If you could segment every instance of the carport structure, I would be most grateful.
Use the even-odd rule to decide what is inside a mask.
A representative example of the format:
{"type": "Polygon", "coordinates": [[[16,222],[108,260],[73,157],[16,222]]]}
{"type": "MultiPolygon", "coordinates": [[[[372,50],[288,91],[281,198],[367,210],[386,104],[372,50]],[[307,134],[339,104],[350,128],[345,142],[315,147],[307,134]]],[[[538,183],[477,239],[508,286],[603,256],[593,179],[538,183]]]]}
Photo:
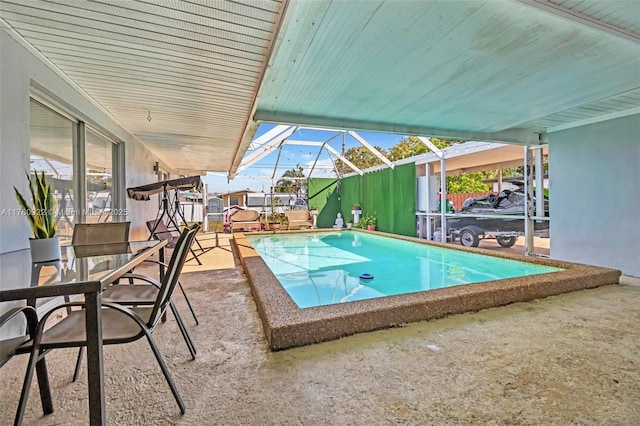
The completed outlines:
{"type": "MultiPolygon", "coordinates": [[[[549,151],[547,145],[521,146],[491,142],[468,142],[463,144],[459,144],[440,150],[433,146],[431,152],[396,162],[396,164],[415,163],[418,179],[417,196],[418,202],[416,214],[418,218],[419,236],[432,240],[432,230],[429,224],[431,219],[439,219],[440,229],[447,229],[447,217],[461,217],[460,214],[451,214],[439,208],[438,196],[447,199],[445,176],[495,169],[498,173],[498,185],[502,184],[502,169],[523,165],[524,174],[523,178],[524,186],[523,190],[527,195],[524,200],[522,220],[525,239],[525,254],[535,255],[534,244],[534,221],[548,221],[550,217],[545,217],[545,202],[532,202],[545,199],[543,163],[548,159],[549,151]]],[[[445,233],[441,233],[441,241],[446,241],[447,237],[445,233]]],[[[491,218],[490,214],[474,216],[479,217],[491,218]]],[[[493,218],[500,218],[499,214],[493,218]]]]}
{"type": "MultiPolygon", "coordinates": [[[[634,222],[640,202],[623,194],[635,192],[640,170],[639,118],[640,114],[640,7],[639,1],[539,0],[447,1],[340,1],[140,2],[90,2],[70,0],[31,2],[4,0],[0,5],[2,32],[2,182],[1,202],[13,206],[11,184],[26,165],[29,151],[27,101],[33,95],[92,125],[127,145],[127,173],[122,187],[140,185],[155,175],[147,169],[156,161],[173,175],[214,170],[234,177],[259,124],[265,122],[303,126],[387,132],[526,145],[550,144],[554,186],[551,201],[554,209],[552,257],[622,268],[625,273],[640,275],[639,251],[640,228],[622,229],[617,224],[634,222]],[[605,193],[618,215],[614,224],[602,209],[573,214],[574,205],[594,200],[594,193],[605,193]],[[602,247],[592,241],[607,241],[607,254],[602,256],[602,247]]],[[[25,223],[2,217],[2,252],[24,248],[25,223]]]]}

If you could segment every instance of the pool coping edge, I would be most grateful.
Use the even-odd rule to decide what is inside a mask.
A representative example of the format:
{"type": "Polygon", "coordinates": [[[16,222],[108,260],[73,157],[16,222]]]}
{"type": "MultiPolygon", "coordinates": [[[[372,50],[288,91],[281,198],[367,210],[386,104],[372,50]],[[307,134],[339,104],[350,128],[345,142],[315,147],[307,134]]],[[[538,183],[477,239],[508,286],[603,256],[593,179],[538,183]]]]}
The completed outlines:
{"type": "MultiPolygon", "coordinates": [[[[356,230],[345,230],[342,232],[365,232],[425,244],[532,263],[558,267],[564,271],[445,288],[421,292],[302,309],[297,306],[243,233],[234,233],[233,242],[249,282],[269,347],[273,350],[278,350],[336,339],[358,333],[393,327],[413,322],[428,320],[520,302],[524,302],[578,290],[619,283],[620,270],[537,257],[533,257],[433,242],[422,239],[374,231],[356,230]]],[[[336,232],[336,229],[314,229],[294,232],[336,232]]],[[[252,234],[272,234],[275,232],[257,232],[252,234]]]]}

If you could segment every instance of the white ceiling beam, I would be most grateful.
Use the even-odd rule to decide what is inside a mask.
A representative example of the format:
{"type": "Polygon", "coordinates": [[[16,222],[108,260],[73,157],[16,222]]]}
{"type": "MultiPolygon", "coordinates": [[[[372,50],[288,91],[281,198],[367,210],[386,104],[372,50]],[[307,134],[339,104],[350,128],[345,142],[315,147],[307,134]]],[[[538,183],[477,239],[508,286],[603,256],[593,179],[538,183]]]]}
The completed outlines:
{"type": "Polygon", "coordinates": [[[640,43],[640,38],[637,34],[614,26],[578,12],[561,6],[548,1],[534,0],[515,0],[521,3],[576,23],[587,26],[593,29],[607,33],[636,43],[640,43]]]}
{"type": "Polygon", "coordinates": [[[309,178],[311,178],[311,176],[315,168],[320,156],[322,152],[323,146],[324,148],[324,142],[323,144],[318,151],[317,155],[313,164],[309,172],[308,177],[309,178]]]}
{"type": "Polygon", "coordinates": [[[294,126],[282,125],[278,125],[251,142],[249,146],[251,150],[256,149],[265,143],[273,139],[285,131],[289,129],[294,126]]]}
{"type": "Polygon", "coordinates": [[[325,148],[325,149],[336,156],[338,158],[346,164],[353,170],[361,175],[365,174],[364,173],[364,172],[339,153],[332,147],[326,143],[325,148]]]}
{"type": "Polygon", "coordinates": [[[307,141],[297,140],[287,140],[283,142],[283,144],[290,145],[314,146],[318,146],[321,147],[326,143],[324,142],[307,141]]]}
{"type": "Polygon", "coordinates": [[[237,173],[245,170],[252,165],[272,152],[280,146],[285,139],[297,130],[297,126],[291,126],[289,129],[277,136],[272,140],[264,144],[257,150],[245,158],[243,160],[238,167],[236,172],[229,175],[231,180],[237,173]]]}
{"type": "MultiPolygon", "coordinates": [[[[466,173],[470,173],[503,168],[501,169],[522,166],[524,162],[523,158],[518,160],[513,160],[509,161],[499,162],[488,164],[483,164],[478,166],[460,167],[453,166],[449,169],[449,164],[447,164],[447,175],[456,175],[466,173]]],[[[440,162],[436,162],[432,164],[434,167],[433,172],[436,176],[440,174],[440,162]]]]}
{"type": "Polygon", "coordinates": [[[513,128],[491,133],[427,127],[385,123],[374,123],[365,121],[341,119],[326,117],[301,115],[258,110],[255,115],[256,120],[265,122],[285,124],[296,123],[300,126],[320,126],[369,131],[408,135],[421,135],[449,139],[484,141],[492,141],[523,145],[537,145],[541,144],[540,134],[528,129],[513,128]]]}
{"type": "Polygon", "coordinates": [[[332,153],[328,153],[328,157],[330,160],[333,166],[333,170],[334,170],[338,178],[338,179],[342,179],[342,176],[331,154],[332,153]]]}
{"type": "Polygon", "coordinates": [[[280,158],[281,157],[282,149],[283,144],[280,144],[279,146],[277,158],[275,163],[271,179],[274,179],[276,173],[280,158]]]}
{"type": "Polygon", "coordinates": [[[438,158],[442,158],[443,154],[442,151],[431,142],[430,139],[422,136],[418,136],[417,138],[433,152],[438,158]]]}
{"type": "Polygon", "coordinates": [[[340,129],[329,128],[319,127],[310,126],[306,126],[304,127],[300,127],[301,130],[308,130],[321,131],[334,132],[338,132],[339,134],[333,136],[340,136],[338,135],[344,133],[347,131],[340,129]]]}
{"type": "Polygon", "coordinates": [[[371,152],[379,159],[385,164],[389,167],[393,169],[395,167],[393,163],[383,155],[363,138],[358,134],[354,131],[348,131],[347,133],[350,135],[360,143],[371,152]]]}

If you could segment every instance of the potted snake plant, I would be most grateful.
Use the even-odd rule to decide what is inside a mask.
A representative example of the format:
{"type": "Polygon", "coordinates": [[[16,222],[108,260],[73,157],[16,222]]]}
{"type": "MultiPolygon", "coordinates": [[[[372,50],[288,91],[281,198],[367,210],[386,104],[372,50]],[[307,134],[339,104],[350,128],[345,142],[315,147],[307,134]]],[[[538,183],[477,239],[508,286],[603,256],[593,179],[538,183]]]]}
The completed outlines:
{"type": "Polygon", "coordinates": [[[55,201],[52,187],[47,181],[43,171],[40,175],[36,172],[32,178],[27,172],[27,178],[32,204],[14,187],[16,198],[31,227],[33,234],[33,238],[30,238],[30,244],[32,259],[34,263],[49,261],[60,259],[60,249],[59,238],[55,236],[56,232],[56,224],[54,218],[55,201]]]}

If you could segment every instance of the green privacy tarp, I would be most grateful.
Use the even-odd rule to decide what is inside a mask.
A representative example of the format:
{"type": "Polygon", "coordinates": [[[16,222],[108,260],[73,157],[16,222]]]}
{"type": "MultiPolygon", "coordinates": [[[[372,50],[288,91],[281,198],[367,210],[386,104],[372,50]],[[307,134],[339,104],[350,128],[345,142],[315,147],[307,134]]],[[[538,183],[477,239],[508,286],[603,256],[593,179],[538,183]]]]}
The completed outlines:
{"type": "Polygon", "coordinates": [[[378,230],[402,235],[415,236],[416,232],[416,219],[415,215],[416,201],[416,177],[414,164],[407,164],[389,169],[347,177],[340,180],[316,178],[309,179],[308,185],[309,191],[309,205],[318,207],[319,211],[318,222],[318,227],[330,227],[334,225],[337,212],[341,213],[345,221],[353,219],[352,209],[354,205],[360,205],[363,210],[363,215],[376,216],[378,230]]]}
{"type": "Polygon", "coordinates": [[[340,201],[338,191],[338,186],[339,180],[334,178],[312,178],[308,180],[308,205],[310,209],[314,207],[318,209],[317,226],[320,228],[328,228],[334,225],[337,213],[340,211],[340,201]]]}

